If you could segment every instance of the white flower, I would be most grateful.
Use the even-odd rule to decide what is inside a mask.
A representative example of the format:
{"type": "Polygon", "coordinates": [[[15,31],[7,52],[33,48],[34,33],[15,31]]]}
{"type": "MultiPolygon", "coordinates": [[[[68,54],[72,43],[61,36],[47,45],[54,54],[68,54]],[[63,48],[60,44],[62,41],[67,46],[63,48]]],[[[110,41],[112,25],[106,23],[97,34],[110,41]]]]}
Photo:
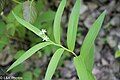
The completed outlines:
{"type": "Polygon", "coordinates": [[[42,29],[39,34],[40,35],[42,35],[46,33],[47,31],[44,29],[42,29]]]}
{"type": "Polygon", "coordinates": [[[43,41],[48,41],[49,39],[46,35],[43,39],[43,41]]]}
{"type": "Polygon", "coordinates": [[[45,29],[42,29],[41,31],[44,35],[47,31],[45,29]]]}
{"type": "Polygon", "coordinates": [[[120,51],[120,45],[119,43],[118,48],[120,51]]]}

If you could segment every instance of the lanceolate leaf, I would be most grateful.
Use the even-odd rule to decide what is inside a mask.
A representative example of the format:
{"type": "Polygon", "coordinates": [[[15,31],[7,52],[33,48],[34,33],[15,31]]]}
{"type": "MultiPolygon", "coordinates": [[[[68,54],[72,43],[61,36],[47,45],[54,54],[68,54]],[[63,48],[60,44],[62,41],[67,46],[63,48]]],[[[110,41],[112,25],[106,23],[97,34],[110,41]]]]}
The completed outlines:
{"type": "Polygon", "coordinates": [[[77,74],[79,78],[79,80],[95,80],[94,75],[90,72],[88,71],[83,59],[80,55],[79,57],[75,57],[74,60],[74,64],[77,71],[77,74]]]}
{"type": "MultiPolygon", "coordinates": [[[[94,47],[95,49],[94,45],[94,43],[91,48],[89,53],[87,55],[86,57],[85,55],[84,62],[87,68],[90,72],[92,72],[94,61],[94,47]]],[[[81,57],[82,57],[82,56],[81,55],[81,57]]]]}
{"type": "MultiPolygon", "coordinates": [[[[104,11],[98,18],[94,23],[87,34],[87,36],[86,36],[82,46],[81,48],[81,52],[80,53],[83,58],[85,58],[89,53],[92,46],[93,45],[96,38],[99,32],[105,17],[106,13],[106,11],[104,11]]],[[[93,54],[90,55],[93,56],[93,54]]]]}
{"type": "Polygon", "coordinates": [[[11,65],[7,71],[8,71],[20,64],[24,61],[30,57],[36,52],[42,48],[53,43],[49,42],[42,42],[44,43],[40,43],[34,46],[27,51],[19,58],[11,65]]]}
{"type": "Polygon", "coordinates": [[[45,76],[45,80],[51,80],[52,77],[55,71],[59,61],[64,51],[65,50],[61,48],[57,50],[50,61],[49,65],[48,66],[47,71],[45,76]]]}
{"type": "Polygon", "coordinates": [[[47,35],[43,34],[44,35],[39,34],[42,32],[40,30],[32,25],[28,22],[24,20],[19,17],[13,12],[12,12],[18,22],[24,26],[28,29],[33,32],[37,35],[43,39],[45,39],[43,38],[47,35]]]}
{"type": "Polygon", "coordinates": [[[56,43],[60,44],[60,33],[61,27],[60,29],[61,18],[66,4],[66,0],[62,0],[62,1],[59,6],[55,16],[54,25],[53,30],[54,28],[54,36],[56,43]]]}
{"type": "Polygon", "coordinates": [[[75,46],[76,36],[78,23],[80,11],[80,1],[82,0],[77,0],[74,7],[73,8],[72,13],[71,13],[68,25],[67,38],[67,45],[69,49],[73,51],[73,50],[75,46]]]}

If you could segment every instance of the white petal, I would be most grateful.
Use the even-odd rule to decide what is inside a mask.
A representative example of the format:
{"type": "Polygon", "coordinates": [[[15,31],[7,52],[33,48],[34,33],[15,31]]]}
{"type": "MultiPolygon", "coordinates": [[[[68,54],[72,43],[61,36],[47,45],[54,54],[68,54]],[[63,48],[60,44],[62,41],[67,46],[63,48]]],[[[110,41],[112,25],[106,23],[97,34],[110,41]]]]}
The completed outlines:
{"type": "Polygon", "coordinates": [[[42,29],[42,32],[44,33],[48,32],[44,29],[42,29]]]}
{"type": "Polygon", "coordinates": [[[38,34],[41,35],[45,33],[41,32],[38,34]]]}

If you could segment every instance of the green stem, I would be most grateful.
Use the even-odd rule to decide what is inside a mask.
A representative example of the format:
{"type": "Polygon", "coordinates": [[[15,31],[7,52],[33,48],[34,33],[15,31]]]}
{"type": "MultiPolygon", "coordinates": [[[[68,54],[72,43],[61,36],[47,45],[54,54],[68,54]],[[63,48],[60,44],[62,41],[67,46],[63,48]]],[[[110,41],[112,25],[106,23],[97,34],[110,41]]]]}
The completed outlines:
{"type": "Polygon", "coordinates": [[[14,2],[19,4],[23,4],[22,3],[16,0],[11,0],[14,2]]]}
{"type": "Polygon", "coordinates": [[[49,41],[53,43],[53,45],[60,47],[67,51],[71,53],[76,57],[78,56],[72,51],[68,49],[61,45],[55,43],[51,41],[49,41]]]}

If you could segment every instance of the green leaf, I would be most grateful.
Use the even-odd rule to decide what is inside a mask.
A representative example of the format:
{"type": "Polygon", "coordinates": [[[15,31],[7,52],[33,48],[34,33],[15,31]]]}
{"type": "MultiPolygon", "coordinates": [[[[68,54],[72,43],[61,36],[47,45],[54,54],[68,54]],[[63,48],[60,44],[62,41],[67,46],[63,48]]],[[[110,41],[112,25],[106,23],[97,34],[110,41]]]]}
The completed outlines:
{"type": "Polygon", "coordinates": [[[79,78],[79,80],[95,80],[94,75],[90,72],[88,71],[83,59],[80,55],[79,57],[74,57],[74,64],[77,71],[77,74],[79,78]]]}
{"type": "Polygon", "coordinates": [[[54,31],[54,36],[56,43],[60,44],[60,35],[61,37],[60,33],[61,27],[60,29],[61,19],[62,15],[66,4],[66,0],[62,0],[59,6],[55,16],[53,29],[54,31]]]}
{"type": "Polygon", "coordinates": [[[80,1],[82,0],[77,0],[74,7],[73,8],[72,13],[71,13],[68,25],[67,36],[67,45],[69,49],[73,51],[75,46],[76,36],[78,23],[80,11],[80,1]]]}
{"type": "Polygon", "coordinates": [[[32,25],[28,22],[24,20],[19,17],[13,12],[12,12],[18,22],[24,26],[28,29],[33,32],[37,35],[43,39],[45,39],[43,38],[47,35],[43,34],[44,35],[39,34],[42,32],[40,30],[32,25]]]}
{"type": "Polygon", "coordinates": [[[20,64],[13,68],[11,72],[18,73],[16,72],[21,72],[25,71],[25,66],[22,62],[22,64],[20,64]]]}
{"type": "Polygon", "coordinates": [[[116,50],[115,57],[115,58],[119,58],[120,56],[120,50],[118,50],[117,52],[116,50]]]}
{"type": "Polygon", "coordinates": [[[0,14],[1,12],[4,8],[6,1],[7,0],[0,0],[0,14]]]}
{"type": "Polygon", "coordinates": [[[23,50],[21,50],[19,51],[15,54],[14,58],[17,59],[26,52],[23,50]]]}
{"type": "Polygon", "coordinates": [[[6,25],[7,29],[8,32],[10,36],[14,36],[16,27],[15,26],[13,23],[10,23],[6,25]]]}
{"type": "Polygon", "coordinates": [[[27,51],[19,58],[11,65],[7,71],[11,70],[11,69],[20,64],[24,61],[30,57],[39,50],[42,49],[42,48],[47,46],[48,45],[53,44],[50,42],[42,42],[44,43],[40,43],[34,46],[27,51]]]}
{"type": "Polygon", "coordinates": [[[28,71],[24,73],[23,74],[23,80],[33,80],[32,72],[28,71]]]}
{"type": "Polygon", "coordinates": [[[0,37],[3,36],[5,36],[6,30],[5,23],[4,22],[0,20],[0,37]]]}
{"type": "Polygon", "coordinates": [[[36,78],[38,78],[40,76],[41,70],[39,68],[35,68],[34,71],[34,73],[33,73],[36,78]]]}
{"type": "Polygon", "coordinates": [[[16,33],[17,33],[19,38],[24,39],[26,34],[26,28],[22,26],[17,26],[16,29],[16,33]]]}
{"type": "MultiPolygon", "coordinates": [[[[80,53],[84,60],[86,57],[90,52],[91,47],[92,47],[97,36],[99,32],[105,17],[106,13],[106,11],[104,11],[97,19],[93,24],[86,36],[82,46],[81,49],[80,53]]],[[[91,54],[92,56],[94,55],[92,54],[91,54]]]]}
{"type": "Polygon", "coordinates": [[[51,80],[52,77],[54,73],[60,59],[64,51],[65,50],[61,48],[57,50],[50,61],[49,65],[48,66],[47,71],[45,76],[45,80],[51,80]]]}
{"type": "MultiPolygon", "coordinates": [[[[92,46],[89,53],[87,55],[84,59],[85,63],[86,66],[89,71],[92,72],[93,67],[94,63],[94,45],[92,45],[92,46]]],[[[82,57],[82,56],[81,55],[81,57],[82,57]]]]}
{"type": "Polygon", "coordinates": [[[7,37],[5,36],[4,36],[0,38],[0,53],[5,46],[6,45],[10,42],[9,41],[7,37]]]}
{"type": "Polygon", "coordinates": [[[51,10],[47,10],[49,11],[44,12],[39,16],[39,20],[37,20],[41,23],[46,22],[53,21],[55,16],[55,12],[51,10]]]}
{"type": "Polygon", "coordinates": [[[35,4],[36,6],[35,2],[31,1],[25,1],[23,4],[23,16],[25,20],[31,23],[34,23],[35,19],[36,21],[37,15],[37,10],[35,4]]]}
{"type": "MultiPolygon", "coordinates": [[[[22,8],[23,4],[19,4],[17,5],[12,9],[15,13],[16,14],[20,17],[22,18],[23,17],[23,13],[21,12],[23,12],[22,8]]],[[[8,14],[7,19],[7,20],[10,24],[10,22],[15,23],[16,21],[16,20],[13,15],[12,12],[12,11],[8,14]]]]}
{"type": "Polygon", "coordinates": [[[46,5],[45,4],[43,1],[44,0],[38,0],[36,3],[36,8],[38,12],[39,13],[45,10],[42,9],[44,9],[46,5]]]}

